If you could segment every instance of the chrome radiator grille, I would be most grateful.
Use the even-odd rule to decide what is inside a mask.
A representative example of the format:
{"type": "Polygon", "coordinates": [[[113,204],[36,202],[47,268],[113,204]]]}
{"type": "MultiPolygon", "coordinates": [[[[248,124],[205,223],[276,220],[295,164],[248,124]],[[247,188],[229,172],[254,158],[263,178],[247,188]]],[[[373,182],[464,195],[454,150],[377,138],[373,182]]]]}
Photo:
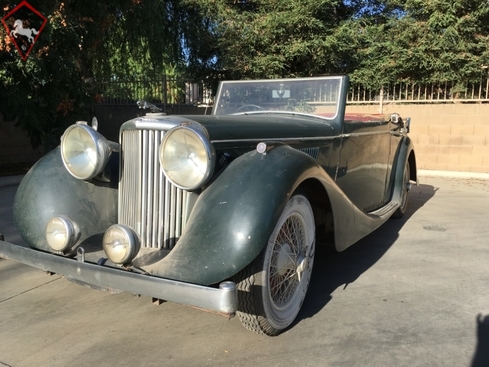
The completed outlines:
{"type": "Polygon", "coordinates": [[[136,231],[140,238],[142,247],[157,248],[172,248],[180,236],[185,226],[185,221],[188,216],[187,209],[188,192],[180,189],[171,184],[162,173],[158,157],[159,147],[165,132],[154,130],[125,130],[122,135],[121,148],[121,177],[119,185],[119,198],[118,219],[119,223],[129,226],[136,231]]]}

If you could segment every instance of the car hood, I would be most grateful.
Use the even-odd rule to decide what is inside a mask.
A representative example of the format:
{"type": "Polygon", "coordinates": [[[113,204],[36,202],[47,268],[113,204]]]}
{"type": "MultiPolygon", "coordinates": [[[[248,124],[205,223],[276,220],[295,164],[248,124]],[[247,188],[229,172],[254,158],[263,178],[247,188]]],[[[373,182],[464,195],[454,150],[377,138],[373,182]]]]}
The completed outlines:
{"type": "Polygon", "coordinates": [[[201,115],[184,116],[184,117],[197,122],[203,125],[209,133],[210,139],[214,142],[236,140],[278,140],[286,138],[304,138],[325,137],[337,134],[339,131],[334,121],[330,121],[312,116],[307,116],[279,114],[270,114],[265,114],[207,116],[201,115]]]}

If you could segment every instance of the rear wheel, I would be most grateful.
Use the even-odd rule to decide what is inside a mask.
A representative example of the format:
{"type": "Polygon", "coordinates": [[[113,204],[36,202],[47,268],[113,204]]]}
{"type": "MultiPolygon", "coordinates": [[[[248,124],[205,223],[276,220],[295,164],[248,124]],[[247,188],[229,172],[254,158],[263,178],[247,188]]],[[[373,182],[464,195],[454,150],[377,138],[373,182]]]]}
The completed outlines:
{"type": "Polygon", "coordinates": [[[409,192],[411,187],[410,180],[410,168],[409,161],[407,161],[405,167],[403,177],[401,197],[401,201],[400,206],[393,215],[394,218],[400,218],[404,215],[406,211],[408,206],[409,192]]]}
{"type": "Polygon", "coordinates": [[[239,309],[237,313],[243,325],[248,329],[258,333],[272,336],[277,335],[292,324],[302,305],[310,282],[315,250],[315,227],[312,209],[307,199],[301,195],[295,195],[287,203],[271,235],[266,247],[258,257],[246,268],[237,275],[237,281],[239,309]]]}

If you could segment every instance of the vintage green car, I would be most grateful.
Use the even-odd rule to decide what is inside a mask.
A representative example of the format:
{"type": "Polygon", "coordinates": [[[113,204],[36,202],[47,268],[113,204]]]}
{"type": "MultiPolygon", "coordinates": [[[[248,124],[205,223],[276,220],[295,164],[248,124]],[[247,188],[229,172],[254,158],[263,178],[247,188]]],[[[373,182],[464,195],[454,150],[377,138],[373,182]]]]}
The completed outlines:
{"type": "Polygon", "coordinates": [[[49,153],[32,168],[19,186],[14,203],[14,222],[29,248],[0,241],[0,256],[63,275],[69,280],[101,289],[121,290],[198,307],[231,317],[237,314],[246,328],[265,335],[276,335],[291,325],[300,310],[310,282],[317,235],[322,245],[332,244],[341,252],[392,217],[401,217],[406,211],[411,182],[417,182],[415,153],[409,136],[409,120],[394,114],[388,116],[345,113],[348,89],[348,76],[221,82],[217,92],[212,115],[170,116],[154,111],[128,121],[120,127],[119,143],[108,141],[97,131],[96,123],[77,122],[65,131],[59,148],[49,153]]]}

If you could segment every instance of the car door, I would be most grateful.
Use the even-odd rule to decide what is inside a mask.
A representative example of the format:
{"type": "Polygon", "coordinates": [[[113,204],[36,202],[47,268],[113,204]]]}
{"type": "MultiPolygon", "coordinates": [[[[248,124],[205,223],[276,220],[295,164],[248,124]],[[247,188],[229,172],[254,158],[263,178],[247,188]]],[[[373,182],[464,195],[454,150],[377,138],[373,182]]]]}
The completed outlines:
{"type": "Polygon", "coordinates": [[[349,198],[357,207],[365,212],[371,211],[383,206],[386,202],[385,198],[386,184],[388,180],[391,144],[391,138],[389,122],[382,116],[374,115],[356,115],[346,115],[343,125],[341,140],[340,156],[336,176],[336,181],[338,185],[349,198]]]}

